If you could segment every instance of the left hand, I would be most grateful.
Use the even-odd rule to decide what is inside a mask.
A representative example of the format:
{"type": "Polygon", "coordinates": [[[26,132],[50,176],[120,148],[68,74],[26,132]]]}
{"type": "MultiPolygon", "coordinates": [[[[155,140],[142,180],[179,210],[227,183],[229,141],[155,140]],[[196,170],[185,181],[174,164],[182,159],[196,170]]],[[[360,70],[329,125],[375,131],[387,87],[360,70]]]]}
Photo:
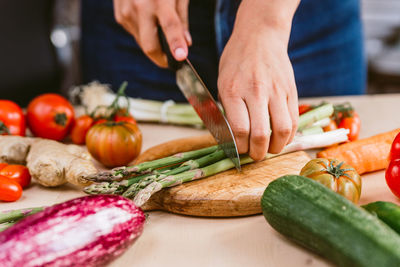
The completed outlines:
{"type": "Polygon", "coordinates": [[[252,23],[248,20],[244,20],[245,15],[239,11],[233,32],[224,50],[220,60],[218,84],[219,95],[232,128],[238,147],[239,153],[248,153],[255,160],[262,160],[267,153],[279,153],[293,138],[297,130],[298,116],[298,106],[297,91],[292,66],[287,53],[287,47],[290,30],[277,24],[267,26],[259,23],[252,23]],[[270,133],[272,128],[272,136],[270,133]]]}

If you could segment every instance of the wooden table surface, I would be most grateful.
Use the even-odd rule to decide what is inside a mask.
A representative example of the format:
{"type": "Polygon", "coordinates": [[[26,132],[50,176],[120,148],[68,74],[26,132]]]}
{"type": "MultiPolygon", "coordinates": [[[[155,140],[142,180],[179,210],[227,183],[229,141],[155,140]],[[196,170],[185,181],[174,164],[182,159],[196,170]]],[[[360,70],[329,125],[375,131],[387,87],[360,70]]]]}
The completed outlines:
{"type": "MultiPolygon", "coordinates": [[[[114,267],[135,266],[178,266],[216,266],[220,267],[249,266],[253,267],[262,266],[280,267],[289,266],[331,266],[328,262],[298,246],[277,233],[269,226],[262,215],[238,218],[213,219],[182,216],[157,211],[150,212],[143,234],[135,244],[124,254],[110,265],[114,267]]],[[[326,97],[322,99],[333,103],[338,102],[350,101],[358,112],[362,122],[361,137],[369,136],[400,127],[400,95],[390,95],[361,96],[347,97],[326,97]]],[[[17,203],[0,203],[0,211],[11,209],[39,206],[50,205],[83,195],[83,193],[70,186],[65,186],[55,189],[44,188],[38,185],[32,185],[29,189],[25,190],[23,196],[17,203]]],[[[154,145],[177,138],[205,134],[204,130],[181,127],[150,124],[140,124],[144,137],[143,150],[154,145]]],[[[385,200],[400,203],[391,193],[385,184],[384,171],[363,175],[363,188],[360,204],[378,200],[385,200]]],[[[301,102],[314,103],[320,103],[321,97],[312,99],[302,99],[301,102]]]]}

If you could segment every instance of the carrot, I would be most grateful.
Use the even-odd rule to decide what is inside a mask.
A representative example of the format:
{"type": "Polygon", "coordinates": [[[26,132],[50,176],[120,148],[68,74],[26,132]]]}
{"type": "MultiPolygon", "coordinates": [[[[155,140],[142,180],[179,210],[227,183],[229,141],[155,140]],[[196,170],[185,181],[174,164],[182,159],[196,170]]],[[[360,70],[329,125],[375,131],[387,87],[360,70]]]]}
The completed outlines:
{"type": "Polygon", "coordinates": [[[318,153],[317,156],[323,158],[336,159],[342,161],[344,161],[354,167],[359,174],[385,169],[388,164],[388,158],[392,143],[396,135],[400,132],[400,128],[370,137],[347,143],[334,147],[328,148],[318,153]]]}

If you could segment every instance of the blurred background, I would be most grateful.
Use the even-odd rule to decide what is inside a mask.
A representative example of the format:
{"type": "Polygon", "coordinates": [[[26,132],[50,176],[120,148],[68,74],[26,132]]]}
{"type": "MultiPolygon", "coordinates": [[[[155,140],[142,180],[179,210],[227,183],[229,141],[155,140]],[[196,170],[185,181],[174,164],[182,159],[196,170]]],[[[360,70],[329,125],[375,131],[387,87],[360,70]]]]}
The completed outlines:
{"type": "MultiPolygon", "coordinates": [[[[0,44],[0,82],[1,98],[11,99],[22,105],[26,105],[30,99],[37,95],[37,88],[40,88],[41,92],[61,92],[65,95],[71,86],[80,84],[79,55],[79,30],[80,0],[30,0],[8,1],[2,0],[0,4],[0,31],[3,35],[0,44]]],[[[368,62],[368,87],[367,92],[371,94],[382,93],[400,93],[400,0],[361,0],[364,26],[365,46],[368,62]]]]}

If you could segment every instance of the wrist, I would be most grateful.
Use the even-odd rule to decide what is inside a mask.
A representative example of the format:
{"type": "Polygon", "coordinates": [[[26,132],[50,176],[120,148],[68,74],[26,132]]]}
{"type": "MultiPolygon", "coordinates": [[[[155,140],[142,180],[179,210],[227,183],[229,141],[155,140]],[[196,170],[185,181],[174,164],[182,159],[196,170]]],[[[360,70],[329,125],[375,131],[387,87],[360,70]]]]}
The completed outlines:
{"type": "Polygon", "coordinates": [[[293,17],[299,3],[299,0],[242,0],[237,13],[234,30],[242,28],[246,31],[254,32],[256,35],[266,33],[269,35],[273,32],[277,34],[277,37],[288,43],[293,17]]]}

